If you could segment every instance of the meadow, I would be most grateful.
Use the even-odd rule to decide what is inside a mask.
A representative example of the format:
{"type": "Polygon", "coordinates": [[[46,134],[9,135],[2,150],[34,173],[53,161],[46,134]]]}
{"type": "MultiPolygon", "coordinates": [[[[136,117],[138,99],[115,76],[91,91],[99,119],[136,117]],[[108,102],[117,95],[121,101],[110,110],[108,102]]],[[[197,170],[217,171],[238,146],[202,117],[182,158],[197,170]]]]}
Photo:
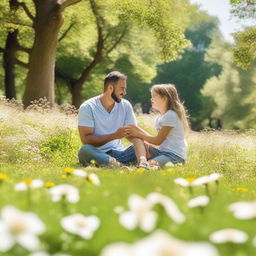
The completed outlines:
{"type": "MultiPolygon", "coordinates": [[[[99,168],[92,163],[89,167],[81,167],[77,160],[77,151],[81,145],[77,130],[77,113],[68,105],[50,109],[43,100],[24,112],[18,102],[6,102],[3,98],[0,103],[0,255],[9,256],[41,256],[54,255],[91,256],[171,256],[256,256],[256,134],[256,130],[236,131],[217,131],[207,130],[200,132],[191,132],[188,138],[189,146],[188,162],[184,165],[168,166],[161,170],[151,170],[132,168],[134,170],[99,168]],[[215,173],[215,179],[210,180],[209,175],[215,173]],[[195,201],[189,201],[200,196],[204,196],[195,201]],[[64,184],[71,186],[59,187],[64,184]]],[[[153,133],[153,125],[154,115],[145,115],[139,114],[137,118],[140,126],[153,133]]]]}

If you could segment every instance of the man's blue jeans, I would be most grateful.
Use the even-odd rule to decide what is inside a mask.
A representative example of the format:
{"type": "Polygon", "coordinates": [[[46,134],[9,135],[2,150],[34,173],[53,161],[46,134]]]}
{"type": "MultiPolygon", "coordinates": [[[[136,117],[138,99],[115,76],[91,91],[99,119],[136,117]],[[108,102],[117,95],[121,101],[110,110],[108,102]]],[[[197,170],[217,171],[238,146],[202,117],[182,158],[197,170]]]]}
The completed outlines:
{"type": "Polygon", "coordinates": [[[114,157],[117,161],[126,164],[135,163],[136,161],[136,157],[133,144],[132,146],[126,147],[121,150],[111,150],[107,152],[103,152],[93,145],[85,144],[80,149],[78,153],[79,162],[84,165],[89,165],[91,160],[95,160],[96,164],[98,165],[102,165],[111,166],[109,163],[109,159],[110,157],[114,157]]]}

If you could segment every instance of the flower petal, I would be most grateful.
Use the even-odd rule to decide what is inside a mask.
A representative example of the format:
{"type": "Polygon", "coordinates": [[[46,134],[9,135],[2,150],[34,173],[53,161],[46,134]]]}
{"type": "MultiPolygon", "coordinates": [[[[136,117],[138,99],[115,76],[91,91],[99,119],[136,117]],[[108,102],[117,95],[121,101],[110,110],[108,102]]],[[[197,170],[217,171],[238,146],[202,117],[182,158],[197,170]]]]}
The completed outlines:
{"type": "Polygon", "coordinates": [[[143,218],[140,222],[140,227],[143,231],[148,232],[152,231],[155,227],[158,216],[155,212],[151,211],[148,211],[143,217],[143,218]]]}
{"type": "Polygon", "coordinates": [[[14,245],[15,244],[14,237],[12,237],[8,230],[8,225],[2,221],[0,221],[0,252],[6,252],[11,249],[14,245]]]}
{"type": "Polygon", "coordinates": [[[16,237],[18,243],[23,247],[30,251],[34,251],[39,249],[40,245],[40,242],[37,236],[27,233],[22,233],[16,237]]]}
{"type": "Polygon", "coordinates": [[[119,221],[121,225],[123,225],[126,229],[131,230],[135,229],[138,224],[138,220],[137,216],[134,212],[130,211],[126,211],[126,212],[121,213],[119,217],[119,221]]]}

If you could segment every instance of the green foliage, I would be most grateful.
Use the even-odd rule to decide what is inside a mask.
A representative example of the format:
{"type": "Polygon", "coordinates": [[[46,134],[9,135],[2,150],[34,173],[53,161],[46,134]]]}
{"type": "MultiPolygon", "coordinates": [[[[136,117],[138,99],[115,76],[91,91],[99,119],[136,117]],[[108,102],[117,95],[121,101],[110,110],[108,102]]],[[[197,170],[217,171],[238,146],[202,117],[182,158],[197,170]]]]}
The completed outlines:
{"type": "Polygon", "coordinates": [[[235,33],[234,36],[236,44],[236,46],[233,51],[234,59],[235,64],[240,67],[244,69],[247,69],[250,65],[254,65],[253,64],[256,59],[256,43],[255,45],[256,39],[256,28],[252,27],[253,28],[248,28],[246,29],[242,32],[235,33]]]}
{"type": "Polygon", "coordinates": [[[44,159],[53,163],[56,165],[61,166],[68,166],[71,162],[76,162],[78,149],[81,145],[80,141],[78,139],[77,132],[68,129],[59,133],[52,135],[41,141],[40,146],[40,153],[44,159]]]}
{"type": "MultiPolygon", "coordinates": [[[[234,61],[236,65],[244,69],[246,69],[253,65],[256,58],[256,48],[255,44],[256,38],[256,28],[252,26],[253,27],[247,27],[242,31],[234,33],[235,45],[233,52],[234,57],[234,61]]],[[[246,1],[248,0],[231,0],[232,10],[232,14],[242,20],[249,20],[252,24],[255,23],[256,1],[254,0],[246,1]]]]}
{"type": "Polygon", "coordinates": [[[178,24],[176,23],[180,21],[180,19],[175,20],[171,16],[175,13],[171,11],[176,11],[175,16],[183,15],[189,10],[188,6],[187,1],[183,1],[183,4],[181,8],[178,8],[180,5],[179,1],[172,1],[171,3],[164,1],[151,1],[145,0],[141,1],[138,0],[133,2],[129,1],[122,1],[120,4],[118,1],[118,5],[120,12],[120,17],[129,21],[134,21],[143,26],[149,26],[154,32],[161,46],[161,50],[163,59],[167,61],[173,60],[177,58],[182,49],[188,46],[188,40],[185,39],[184,34],[184,25],[178,24]]]}

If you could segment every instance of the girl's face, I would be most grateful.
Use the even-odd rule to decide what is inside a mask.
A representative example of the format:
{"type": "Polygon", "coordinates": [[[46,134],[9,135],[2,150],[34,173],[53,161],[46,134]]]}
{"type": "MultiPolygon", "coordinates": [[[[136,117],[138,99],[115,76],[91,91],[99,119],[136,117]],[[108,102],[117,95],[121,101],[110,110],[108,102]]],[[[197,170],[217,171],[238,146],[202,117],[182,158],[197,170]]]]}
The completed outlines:
{"type": "Polygon", "coordinates": [[[166,110],[167,101],[166,97],[163,97],[156,93],[157,92],[151,91],[151,99],[152,107],[157,110],[161,112],[166,110]]]}

